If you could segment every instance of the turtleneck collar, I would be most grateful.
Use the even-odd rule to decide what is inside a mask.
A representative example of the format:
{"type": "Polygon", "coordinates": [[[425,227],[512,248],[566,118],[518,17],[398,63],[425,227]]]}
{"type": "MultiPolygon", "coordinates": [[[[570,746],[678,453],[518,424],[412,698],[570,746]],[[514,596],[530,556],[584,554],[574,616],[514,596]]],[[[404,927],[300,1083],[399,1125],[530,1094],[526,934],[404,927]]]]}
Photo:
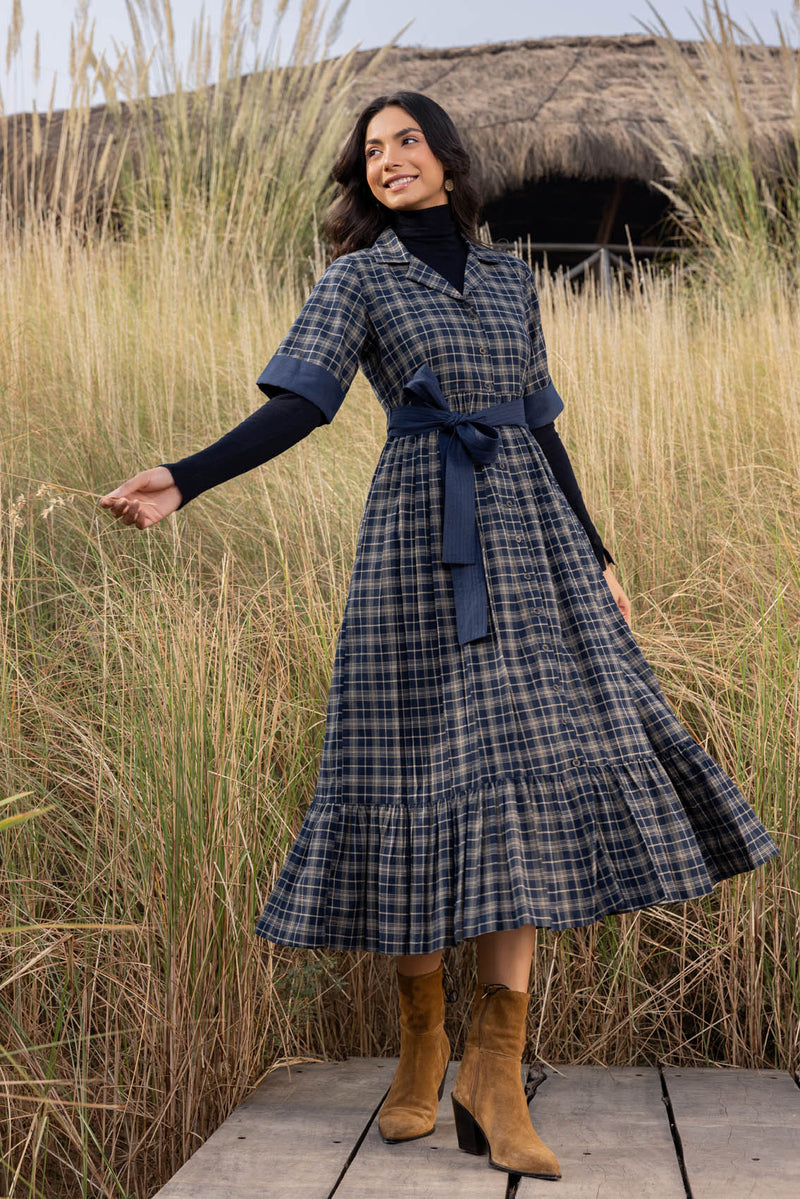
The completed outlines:
{"type": "Polygon", "coordinates": [[[390,225],[401,242],[411,254],[440,274],[456,289],[463,292],[465,268],[468,255],[468,245],[460,233],[451,212],[449,203],[417,210],[390,212],[390,225]]]}
{"type": "Polygon", "coordinates": [[[390,223],[401,240],[405,237],[440,239],[447,236],[460,236],[448,202],[417,210],[393,210],[390,215],[390,223]]]}

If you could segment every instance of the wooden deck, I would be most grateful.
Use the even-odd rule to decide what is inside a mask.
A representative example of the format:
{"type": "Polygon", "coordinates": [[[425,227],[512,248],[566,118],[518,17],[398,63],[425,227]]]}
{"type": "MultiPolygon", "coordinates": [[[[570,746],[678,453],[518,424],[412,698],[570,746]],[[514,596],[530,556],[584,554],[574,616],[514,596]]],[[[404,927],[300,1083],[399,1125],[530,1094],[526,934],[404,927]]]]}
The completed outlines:
{"type": "Polygon", "coordinates": [[[556,1183],[508,1175],[488,1167],[488,1157],[476,1158],[458,1150],[450,1096],[458,1064],[451,1062],[434,1135],[402,1144],[386,1145],[379,1136],[376,1115],[391,1082],[397,1059],[353,1058],[341,1063],[313,1063],[276,1069],[158,1193],[157,1199],[340,1199],[531,1199],[542,1196],[564,1199],[800,1199],[800,1084],[788,1072],[726,1069],[620,1068],[553,1066],[529,1106],[536,1129],[561,1160],[562,1179],[556,1183]]]}

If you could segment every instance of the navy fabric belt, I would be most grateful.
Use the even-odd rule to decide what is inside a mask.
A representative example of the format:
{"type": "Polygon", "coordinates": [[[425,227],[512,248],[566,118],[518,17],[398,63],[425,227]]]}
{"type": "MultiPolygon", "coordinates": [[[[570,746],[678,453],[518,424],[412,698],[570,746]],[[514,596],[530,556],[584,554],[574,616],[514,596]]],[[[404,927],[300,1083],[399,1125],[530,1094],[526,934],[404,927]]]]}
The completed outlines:
{"type": "Polygon", "coordinates": [[[523,397],[492,406],[474,413],[453,412],[445,400],[436,376],[429,367],[422,365],[405,385],[403,394],[415,397],[406,404],[389,411],[386,434],[392,438],[438,429],[443,491],[443,521],[442,562],[451,565],[458,639],[462,645],[486,635],[488,630],[487,591],[475,507],[475,464],[490,464],[498,456],[501,440],[496,425],[527,425],[523,397]]]}

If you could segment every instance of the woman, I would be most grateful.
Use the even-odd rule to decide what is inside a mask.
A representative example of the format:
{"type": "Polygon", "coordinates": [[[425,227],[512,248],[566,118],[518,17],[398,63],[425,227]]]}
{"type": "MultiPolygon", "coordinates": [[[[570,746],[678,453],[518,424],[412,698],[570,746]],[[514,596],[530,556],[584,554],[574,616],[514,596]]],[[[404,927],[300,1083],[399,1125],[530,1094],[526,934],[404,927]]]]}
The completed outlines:
{"type": "Polygon", "coordinates": [[[478,981],[468,1038],[452,1095],[459,1146],[470,1153],[489,1152],[490,1166],[532,1177],[559,1178],[559,1163],[531,1127],[521,1075],[534,927],[567,928],[589,924],[604,915],[707,894],[717,881],[764,863],[778,850],[732,781],[679,723],[630,630],[630,605],[588,514],[552,421],[564,407],[548,373],[533,273],[518,257],[483,246],[476,237],[477,196],[469,180],[469,159],[446,112],[424,95],[402,92],[380,97],[362,111],[333,169],[340,192],[325,225],[335,256],[258,381],[270,402],[213,446],[184,460],[140,473],[100,501],[125,522],[145,529],[208,487],[266,460],[335,415],[360,365],[388,416],[388,434],[369,489],[333,668],[320,770],[314,799],[256,927],[260,935],[282,944],[395,954],[401,1018],[401,1057],[378,1122],[389,1143],[431,1134],[451,1050],[443,1025],[442,948],[470,938],[477,939],[478,981]]]}

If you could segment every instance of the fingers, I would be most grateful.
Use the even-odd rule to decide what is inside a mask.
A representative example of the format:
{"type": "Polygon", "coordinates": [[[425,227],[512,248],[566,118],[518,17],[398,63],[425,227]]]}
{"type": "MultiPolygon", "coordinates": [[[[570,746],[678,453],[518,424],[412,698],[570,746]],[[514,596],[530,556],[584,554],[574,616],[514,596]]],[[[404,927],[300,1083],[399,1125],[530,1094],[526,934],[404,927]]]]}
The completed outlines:
{"type": "Polygon", "coordinates": [[[170,471],[164,466],[141,471],[101,498],[100,503],[106,507],[111,506],[110,501],[120,497],[129,499],[138,497],[139,493],[159,491],[172,485],[174,481],[170,471]]]}
{"type": "Polygon", "coordinates": [[[113,515],[124,520],[126,524],[131,522],[136,513],[138,506],[137,502],[127,498],[120,493],[121,489],[117,489],[118,490],[102,497],[99,501],[100,505],[110,510],[113,515]]]}
{"type": "Polygon", "coordinates": [[[115,496],[113,492],[101,498],[100,504],[109,510],[111,514],[128,526],[135,525],[141,529],[148,528],[160,519],[160,515],[152,503],[133,497],[115,496]]]}
{"type": "Polygon", "coordinates": [[[111,510],[114,515],[121,515],[126,509],[129,502],[126,498],[115,493],[110,493],[100,498],[99,503],[103,507],[111,510]]]}
{"type": "MultiPolygon", "coordinates": [[[[126,525],[135,525],[141,529],[147,528],[159,521],[164,513],[154,501],[143,497],[147,493],[162,493],[167,488],[175,486],[170,470],[164,467],[158,467],[138,473],[115,489],[100,498],[99,504],[126,525]]],[[[154,499],[161,498],[154,495],[154,499]]]]}
{"type": "Polygon", "coordinates": [[[120,497],[113,501],[109,506],[112,514],[121,520],[126,525],[138,524],[140,517],[140,510],[138,501],[130,500],[120,497]]]}

